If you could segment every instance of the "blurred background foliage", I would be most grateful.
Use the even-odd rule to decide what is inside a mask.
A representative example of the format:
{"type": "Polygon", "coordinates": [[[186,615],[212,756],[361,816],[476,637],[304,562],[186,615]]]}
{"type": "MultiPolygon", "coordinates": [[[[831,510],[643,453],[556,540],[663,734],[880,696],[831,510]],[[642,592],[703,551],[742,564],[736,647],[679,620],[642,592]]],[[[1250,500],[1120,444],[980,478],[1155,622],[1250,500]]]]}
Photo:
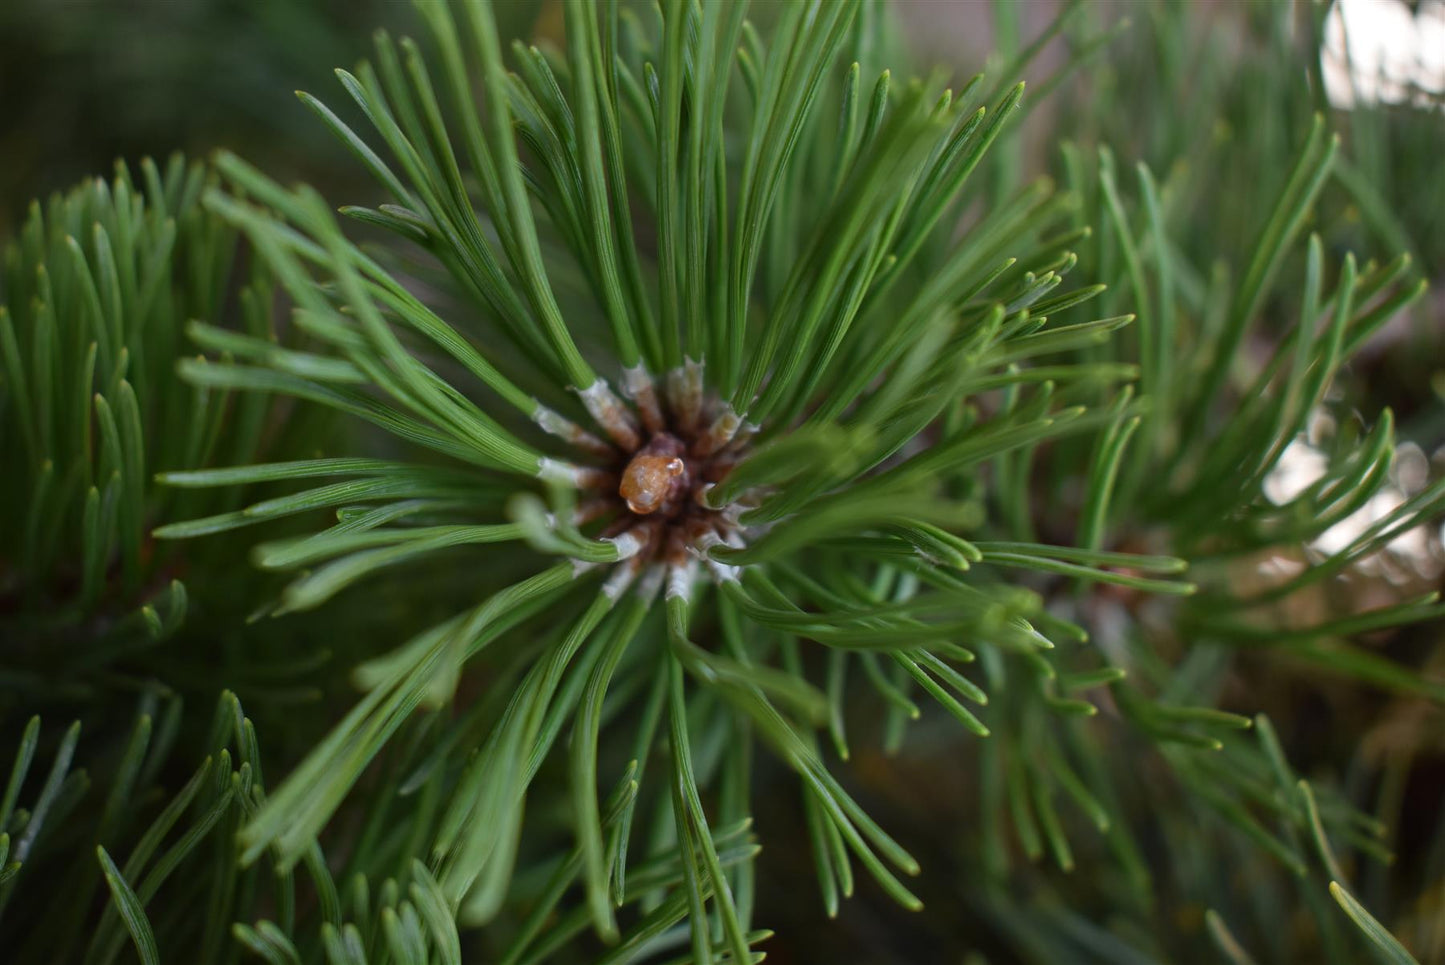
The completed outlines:
{"type": "MultiPolygon", "coordinates": [[[[413,16],[409,5],[388,0],[223,0],[68,2],[9,0],[0,6],[0,234],[10,234],[31,199],[68,187],[84,177],[109,172],[116,159],[164,158],[177,149],[200,159],[221,146],[237,150],[282,180],[303,179],[319,185],[342,186],[360,181],[343,148],[293,98],[295,89],[325,89],[334,84],[333,68],[353,64],[368,49],[373,31],[410,26],[413,16]]],[[[543,7],[533,0],[500,0],[499,26],[513,36],[527,35],[543,7]]]]}
{"type": "MultiPolygon", "coordinates": [[[[1255,233],[1319,111],[1342,136],[1342,154],[1309,223],[1335,264],[1346,252],[1407,252],[1433,290],[1377,333],[1337,385],[1341,411],[1394,409],[1398,433],[1439,476],[1445,433],[1445,325],[1441,322],[1445,282],[1445,117],[1439,104],[1331,107],[1323,92],[1319,52],[1330,7],[1326,3],[1138,1],[1087,3],[1042,50],[1026,79],[1047,79],[1073,51],[1090,59],[1055,89],[1041,91],[1024,136],[1003,141],[987,162],[994,190],[1008,193],[1045,174],[1071,185],[1071,162],[1093,169],[1105,144],[1124,172],[1145,161],[1170,194],[1179,261],[1197,273],[1179,283],[1205,285],[1218,264],[1238,278],[1255,233]]],[[[1227,962],[1198,895],[1206,894],[1264,962],[1288,947],[1303,923],[1287,873],[1261,863],[1231,832],[1181,799],[1144,747],[1116,747],[1112,760],[1140,790],[1122,809],[1135,816],[1158,887],[1153,905],[1129,905],[1120,883],[1013,860],[1006,875],[979,830],[980,760],[945,721],[925,720],[900,756],[860,749],[852,781],[865,808],[924,860],[922,915],[905,913],[867,888],[825,927],[797,801],[763,799],[755,820],[769,848],[759,865],[760,917],[780,934],[767,947],[773,962],[1227,962]]],[[[364,56],[375,28],[416,29],[410,7],[387,0],[118,0],[90,3],[0,2],[0,239],[18,235],[32,200],[143,157],[231,149],[281,181],[306,180],[331,198],[365,198],[364,174],[291,93],[295,89],[333,91],[331,69],[364,56]]],[[[1281,674],[1248,659],[1221,687],[1221,706],[1244,714],[1266,711],[1302,775],[1333,778],[1356,805],[1388,823],[1394,864],[1362,864],[1355,874],[1360,897],[1427,962],[1445,959],[1445,836],[1445,721],[1438,704],[1306,672],[1281,674]]],[[[979,70],[1004,68],[1055,19],[1059,3],[898,2],[897,36],[878,38],[963,79],[979,70]]],[[[319,664],[305,667],[286,686],[241,693],[262,731],[287,735],[267,765],[282,773],[331,716],[329,711],[295,715],[297,695],[319,699],[334,678],[319,664]],[[268,729],[266,714],[291,725],[268,729]]],[[[1445,670],[1441,623],[1375,633],[1370,644],[1438,679],[1445,670]]],[[[496,4],[504,33],[538,42],[561,41],[558,0],[509,0],[496,4]]],[[[1275,284],[1282,332],[1297,304],[1305,259],[1297,257],[1275,284]]],[[[233,739],[224,725],[179,738],[196,752],[175,767],[189,775],[204,753],[233,739]]],[[[1387,600],[1441,585],[1439,568],[1374,587],[1387,600]]],[[[61,695],[46,718],[43,759],[60,748],[70,697],[61,695]]],[[[180,664],[204,720],[215,697],[199,670],[180,664]]],[[[414,624],[402,587],[374,605],[414,624]]],[[[1077,863],[1086,868],[1108,839],[1079,834],[1077,863]]],[[[118,723],[101,770],[117,767],[129,735],[118,723]]],[[[25,720],[7,714],[0,747],[16,746],[25,720]]],[[[302,622],[269,647],[316,641],[302,622]]],[[[128,698],[161,720],[169,696],[128,698]]],[[[860,706],[857,728],[876,730],[880,707],[860,706]]],[[[251,642],[277,633],[270,625],[236,631],[251,642]]],[[[1264,358],[1271,345],[1266,330],[1245,347],[1264,358]]],[[[1084,193],[1078,203],[1093,214],[1102,201],[1084,193]]],[[[1080,257],[1108,260],[1107,251],[1084,246],[1080,257]]]]}

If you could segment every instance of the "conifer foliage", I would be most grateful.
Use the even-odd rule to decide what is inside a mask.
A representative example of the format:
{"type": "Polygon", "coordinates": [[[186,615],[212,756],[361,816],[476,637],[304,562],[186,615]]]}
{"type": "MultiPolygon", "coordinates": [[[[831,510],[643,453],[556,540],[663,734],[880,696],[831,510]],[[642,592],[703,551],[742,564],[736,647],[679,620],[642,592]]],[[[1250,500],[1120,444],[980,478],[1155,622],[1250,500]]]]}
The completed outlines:
{"type": "MultiPolygon", "coordinates": [[[[849,790],[846,760],[870,718],[897,751],[912,720],[937,713],[955,718],[959,753],[978,758],[989,872],[1008,878],[1011,847],[1072,870],[1077,834],[1100,838],[1130,888],[1148,892],[1151,860],[1130,827],[1131,769],[1110,757],[1110,733],[1124,732],[1215,821],[1335,900],[1311,903],[1325,945],[1410,959],[1353,894],[1332,842],[1379,855],[1381,829],[1344,795],[1296,777],[1268,720],[1220,710],[1217,685],[1235,650],[1266,640],[1282,659],[1439,702],[1442,687],[1348,639],[1439,615],[1433,595],[1301,622],[1286,605],[1445,509],[1445,483],[1425,487],[1354,538],[1272,586],[1240,589],[1231,560],[1309,545],[1380,492],[1395,460],[1390,413],[1332,439],[1321,478],[1284,501],[1265,498],[1266,479],[1324,406],[1343,363],[1423,290],[1405,260],[1332,263],[1304,228],[1339,147],[1317,118],[1238,278],[1202,289],[1177,254],[1176,185],[1069,153],[1066,182],[1012,189],[985,155],[1018,126],[1029,102],[1022,83],[898,81],[879,59],[887,11],[869,2],[566,4],[564,49],[504,48],[488,3],[418,3],[425,41],[378,36],[373,60],[337,73],[341,95],[299,97],[377,180],[378,200],[335,209],[309,186],[285,187],[230,152],[213,169],[84,188],[35,218],[12,253],[0,332],[8,486],[3,549],[28,646],[86,636],[85,669],[51,668],[66,683],[133,657],[116,633],[129,624],[157,639],[243,623],[231,606],[188,618],[179,582],[157,590],[169,559],[195,559],[195,580],[228,581],[287,647],[334,647],[358,693],[287,771],[261,772],[264,742],[232,693],[223,695],[202,764],[157,813],[140,794],[160,785],[172,741],[151,697],[125,746],[94,830],[50,830],[85,794],[68,731],[30,810],[39,723],[27,728],[0,813],[20,878],[37,838],[85,850],[72,879],[111,896],[89,950],[75,960],[115,961],[127,933],[141,961],[253,955],[270,962],[761,961],[769,922],[757,899],[752,804],[762,794],[797,798],[810,839],[821,905],[836,917],[863,877],[908,909],[922,866],[849,790]],[[1303,253],[1303,287],[1274,355],[1241,381],[1240,350],[1303,253]],[[795,788],[754,785],[763,753],[795,775],[795,788]],[[77,615],[59,632],[40,614],[58,593],[77,615]],[[231,572],[246,553],[280,592],[231,572]],[[232,303],[236,237],[252,280],[232,303]],[[65,545],[81,547],[79,575],[64,572],[65,545]]],[[[1224,916],[1210,914],[1220,948],[1239,948],[1224,916]]]]}

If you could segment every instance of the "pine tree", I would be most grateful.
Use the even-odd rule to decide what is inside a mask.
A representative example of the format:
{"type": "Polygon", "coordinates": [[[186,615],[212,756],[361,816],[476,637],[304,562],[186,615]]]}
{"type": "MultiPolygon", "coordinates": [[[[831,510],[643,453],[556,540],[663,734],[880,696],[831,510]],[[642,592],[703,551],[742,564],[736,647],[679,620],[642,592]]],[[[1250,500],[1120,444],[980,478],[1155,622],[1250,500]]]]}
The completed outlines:
{"type": "Polygon", "coordinates": [[[910,730],[952,717],[949,754],[969,759],[978,794],[960,825],[985,886],[971,896],[1019,961],[1171,960],[1207,931],[1225,961],[1260,954],[1413,960],[1354,894],[1355,858],[1389,859],[1385,830],[1347,785],[1304,779],[1258,702],[1229,691],[1240,674],[1315,674],[1439,705],[1445,685],[1364,643],[1365,635],[1439,617],[1434,592],[1367,606],[1341,595],[1445,507],[1445,479],[1401,493],[1391,412],[1355,415],[1340,393],[1349,360],[1425,291],[1409,259],[1339,254],[1318,214],[1341,152],[1326,116],[1308,111],[1240,227],[1216,225],[1218,244],[1251,238],[1232,275],[1194,235],[1211,182],[1196,170],[1124,169],[1111,148],[1064,144],[1059,179],[1020,184],[1020,123],[1037,98],[1014,80],[1055,36],[1074,50],[1043,91],[1088,72],[1108,40],[1071,9],[995,76],[895,83],[885,9],[871,3],[566,5],[563,48],[504,47],[490,5],[418,3],[427,41],[378,36],[374,60],[336,75],[352,106],[299,96],[377,182],[379,199],[336,210],[310,186],[284,187],[238,156],[85,186],[34,214],[8,258],[1,335],[7,502],[5,524],[7,673],[25,688],[6,716],[78,712],[103,733],[97,790],[72,764],[82,733],[74,725],[33,775],[44,729],[31,718],[0,808],[4,901],[23,914],[19,961],[114,961],[131,941],[141,960],[323,962],[760,961],[770,934],[755,875],[772,844],[750,824],[759,799],[797,801],[825,913],[847,918],[847,900],[922,905],[908,876],[930,873],[869,810],[845,763],[861,744],[906,754],[910,730]],[[360,690],[323,723],[273,707],[254,724],[235,695],[261,677],[360,690]],[[1208,913],[1169,936],[1102,925],[1113,914],[1146,921],[1177,865],[1217,876],[1182,886],[1208,913]],[[211,726],[182,736],[182,696],[225,688],[211,726]],[[1271,901],[1309,913],[1301,936],[1256,934],[1271,901]],[[1219,887],[1233,858],[1262,884],[1254,907],[1219,887]],[[1320,464],[1306,484],[1280,492],[1281,465],[1307,448],[1320,464]],[[1392,507],[1349,529],[1381,497],[1392,507]]]}

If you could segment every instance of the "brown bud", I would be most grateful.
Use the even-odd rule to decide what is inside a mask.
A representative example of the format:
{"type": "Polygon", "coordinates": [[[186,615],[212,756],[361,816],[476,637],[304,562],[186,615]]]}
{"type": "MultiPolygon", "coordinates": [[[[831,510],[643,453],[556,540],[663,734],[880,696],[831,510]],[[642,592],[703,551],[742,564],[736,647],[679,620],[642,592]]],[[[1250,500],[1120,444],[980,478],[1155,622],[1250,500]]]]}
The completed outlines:
{"type": "Polygon", "coordinates": [[[686,467],[681,457],[651,454],[644,451],[633,458],[624,472],[619,491],[632,512],[641,515],[653,513],[663,506],[672,494],[674,480],[685,472],[686,467]]]}

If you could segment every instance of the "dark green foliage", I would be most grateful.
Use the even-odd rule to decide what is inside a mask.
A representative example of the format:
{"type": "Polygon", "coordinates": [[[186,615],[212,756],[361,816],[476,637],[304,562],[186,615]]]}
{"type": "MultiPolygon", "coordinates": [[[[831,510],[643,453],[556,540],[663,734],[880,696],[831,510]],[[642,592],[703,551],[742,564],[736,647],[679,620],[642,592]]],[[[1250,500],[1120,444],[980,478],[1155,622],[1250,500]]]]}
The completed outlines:
{"type": "Polygon", "coordinates": [[[131,945],[144,963],[182,959],[218,963],[239,960],[243,946],[294,961],[298,944],[309,961],[324,952],[334,962],[350,961],[342,951],[352,942],[374,951],[390,947],[395,961],[456,961],[457,935],[437,896],[435,882],[419,863],[393,879],[390,864],[370,883],[378,853],[363,846],[332,867],[315,845],[303,856],[301,871],[239,866],[232,843],[237,828],[264,802],[255,730],[234,695],[225,693],[218,704],[198,770],[173,776],[179,700],[161,706],[158,729],[150,712],[139,715],[123,755],[93,789],[88,774],[71,763],[81,730],[78,722],[67,731],[47,771],[34,754],[41,730],[38,717],[29,722],[0,810],[0,825],[9,829],[9,838],[0,836],[8,855],[0,902],[9,934],[16,935],[16,912],[38,913],[9,945],[17,960],[112,962],[125,959],[131,945]],[[66,898],[18,909],[27,881],[60,881],[66,898]],[[114,904],[99,907],[93,898],[102,879],[114,904]],[[252,919],[263,910],[277,919],[253,926],[229,923],[252,919]],[[339,892],[330,867],[345,874],[346,892],[339,892]],[[97,824],[93,815],[101,792],[105,796],[97,824]],[[304,939],[284,937],[304,927],[304,939]]]}
{"type": "MultiPolygon", "coordinates": [[[[219,544],[178,554],[148,533],[158,519],[235,505],[240,494],[186,494],[156,486],[154,472],[296,451],[316,418],[280,422],[284,411],[269,400],[189,387],[174,372],[187,318],[210,317],[272,340],[273,291],[262,273],[245,269],[236,233],[198,205],[210,175],[176,156],[163,171],[145,160],[138,184],[123,165],[110,184],[98,179],[33,209],[17,241],[6,249],[0,324],[0,499],[0,635],[4,641],[0,724],[21,746],[0,813],[0,828],[10,835],[3,899],[8,922],[30,922],[12,948],[30,960],[63,961],[78,955],[95,918],[102,875],[136,940],[150,945],[142,908],[173,870],[231,891],[235,883],[205,862],[182,861],[198,840],[177,841],[155,872],[135,878],[180,812],[155,818],[155,807],[178,783],[175,767],[194,767],[201,745],[182,697],[200,692],[203,707],[219,689],[213,672],[280,703],[305,694],[307,656],[300,661],[277,640],[235,644],[260,582],[233,560],[238,548],[219,544]],[[41,733],[39,712],[49,720],[82,717],[64,733],[41,733]],[[155,841],[142,833],[154,817],[155,841]]],[[[216,796],[247,775],[232,772],[213,739],[203,784],[191,785],[185,813],[196,818],[196,839],[228,820],[233,832],[243,809],[219,810],[216,796]]],[[[87,960],[112,960],[123,945],[118,920],[99,932],[87,960]]],[[[178,919],[179,906],[163,916],[163,948],[176,948],[175,921],[204,922],[204,915],[178,919]]],[[[209,845],[209,856],[229,854],[225,839],[209,845]]],[[[260,768],[249,751],[241,770],[260,768]]]]}
{"type": "Polygon", "coordinates": [[[82,703],[98,690],[142,691],[174,674],[172,642],[196,601],[224,621],[203,631],[213,638],[226,634],[225,622],[244,617],[257,581],[234,566],[235,546],[214,545],[179,554],[149,536],[157,520],[235,506],[240,493],[193,495],[155,485],[154,473],[297,452],[314,415],[282,425],[284,411],[267,399],[187,386],[174,374],[175,358],[185,351],[185,320],[210,317],[275,345],[274,292],[262,273],[245,268],[235,232],[198,205],[209,175],[176,157],[163,173],[147,159],[138,185],[123,165],[110,185],[100,179],[33,207],[18,240],[6,250],[4,300],[0,305],[0,369],[4,376],[0,430],[0,493],[8,510],[0,519],[0,622],[7,641],[3,704],[32,712],[48,699],[82,703]],[[202,585],[197,593],[183,584],[193,578],[202,585]]]}

